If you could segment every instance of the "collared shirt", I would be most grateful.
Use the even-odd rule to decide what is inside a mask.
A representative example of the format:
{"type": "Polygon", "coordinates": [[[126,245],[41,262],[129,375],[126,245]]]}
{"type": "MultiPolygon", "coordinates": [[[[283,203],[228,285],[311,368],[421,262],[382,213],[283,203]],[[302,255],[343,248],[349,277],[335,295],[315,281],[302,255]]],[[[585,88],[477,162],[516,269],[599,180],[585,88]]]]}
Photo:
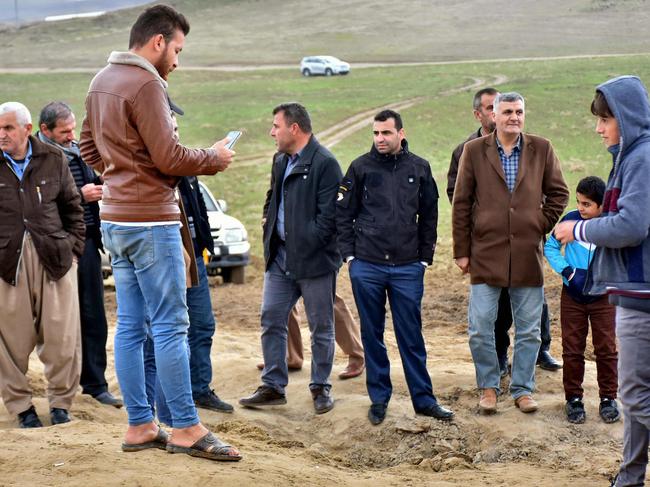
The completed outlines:
{"type": "Polygon", "coordinates": [[[32,156],[32,148],[31,143],[28,139],[28,147],[26,155],[23,160],[17,160],[13,159],[10,155],[3,151],[4,158],[11,162],[12,168],[19,180],[22,180],[23,175],[26,168],[31,160],[32,156]]]}
{"type": "Polygon", "coordinates": [[[522,139],[521,134],[520,134],[515,145],[512,150],[511,154],[507,156],[497,136],[496,138],[497,148],[500,158],[505,176],[507,187],[511,193],[514,189],[518,173],[519,163],[521,153],[522,139]]]}
{"type": "Polygon", "coordinates": [[[289,157],[285,171],[283,176],[283,180],[281,188],[280,201],[278,209],[276,228],[276,232],[278,236],[283,242],[286,238],[284,212],[284,184],[288,176],[296,165],[301,153],[301,150],[295,154],[289,157]]]}

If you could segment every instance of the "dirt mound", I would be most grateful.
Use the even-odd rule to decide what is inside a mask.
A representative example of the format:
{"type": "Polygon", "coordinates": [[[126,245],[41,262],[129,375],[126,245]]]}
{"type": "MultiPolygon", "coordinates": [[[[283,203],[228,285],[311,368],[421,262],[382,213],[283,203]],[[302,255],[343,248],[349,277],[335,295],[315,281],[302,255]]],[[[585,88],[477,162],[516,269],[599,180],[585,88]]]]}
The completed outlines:
{"type": "MultiPolygon", "coordinates": [[[[571,425],[564,420],[561,374],[537,370],[537,396],[541,411],[531,415],[521,414],[506,393],[499,398],[498,414],[490,417],[478,416],[474,372],[466,336],[467,280],[461,277],[442,250],[439,262],[427,272],[423,313],[424,333],[434,390],[440,402],[455,411],[455,421],[446,423],[415,415],[409,398],[390,321],[385,335],[392,364],[393,393],[385,423],[373,428],[367,420],[368,399],[363,378],[340,382],[336,377],[347,361],[338,348],[332,378],[336,407],[328,414],[315,416],[309,392],[309,350],[305,350],[305,368],[290,374],[286,405],[259,411],[237,407],[232,415],[199,410],[204,423],[226,441],[238,446],[244,455],[242,463],[224,465],[158,451],[125,454],[119,448],[126,423],[126,412],[101,405],[88,396],[78,396],[72,410],[75,420],[69,424],[28,431],[16,429],[15,419],[0,409],[0,424],[8,445],[0,451],[1,485],[86,485],[191,486],[218,481],[220,485],[482,485],[516,485],[525,477],[527,485],[604,485],[620,460],[622,424],[606,425],[598,419],[595,363],[587,361],[586,390],[587,424],[571,425]]],[[[249,267],[246,285],[223,285],[218,278],[211,278],[214,306],[218,322],[213,353],[214,374],[213,385],[221,398],[232,403],[253,391],[259,383],[259,372],[255,366],[260,359],[259,316],[263,270],[257,261],[249,267]]],[[[49,425],[46,386],[38,359],[33,355],[29,375],[36,392],[34,401],[43,421],[49,425]]],[[[560,357],[558,284],[549,272],[547,294],[553,317],[553,354],[560,357]]],[[[355,311],[346,269],[341,270],[338,290],[355,311]]],[[[114,291],[108,288],[106,295],[112,336],[115,322],[114,291]]],[[[109,385],[118,393],[110,345],[109,385]]],[[[304,344],[310,343],[306,325],[302,328],[304,344]]]]}

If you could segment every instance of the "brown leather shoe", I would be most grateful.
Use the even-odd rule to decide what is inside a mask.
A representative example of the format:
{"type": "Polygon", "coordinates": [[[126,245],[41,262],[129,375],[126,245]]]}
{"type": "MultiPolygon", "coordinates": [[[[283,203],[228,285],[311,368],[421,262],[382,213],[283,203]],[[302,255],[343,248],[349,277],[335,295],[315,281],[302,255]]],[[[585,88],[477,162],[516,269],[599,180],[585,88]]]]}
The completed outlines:
{"type": "Polygon", "coordinates": [[[526,413],[530,413],[534,412],[538,410],[538,403],[533,399],[531,395],[524,395],[515,399],[515,404],[522,412],[526,413]]]}
{"type": "Polygon", "coordinates": [[[482,388],[479,401],[479,414],[489,415],[497,413],[497,399],[496,390],[492,388],[488,388],[483,390],[482,388]]]}
{"type": "Polygon", "coordinates": [[[338,375],[339,379],[344,380],[354,378],[360,376],[364,372],[365,368],[365,362],[362,361],[357,363],[353,362],[349,362],[345,369],[338,375]]]}

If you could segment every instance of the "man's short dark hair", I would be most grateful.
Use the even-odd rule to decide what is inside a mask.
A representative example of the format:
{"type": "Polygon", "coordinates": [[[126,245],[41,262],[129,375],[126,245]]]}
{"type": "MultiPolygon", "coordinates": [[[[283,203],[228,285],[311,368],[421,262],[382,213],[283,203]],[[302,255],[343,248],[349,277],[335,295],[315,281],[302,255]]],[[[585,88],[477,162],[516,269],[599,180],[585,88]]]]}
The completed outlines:
{"type": "Polygon", "coordinates": [[[498,91],[494,88],[490,87],[486,87],[476,92],[473,99],[473,110],[479,110],[481,106],[482,95],[497,95],[498,91]]]}
{"type": "Polygon", "coordinates": [[[59,101],[53,101],[44,106],[40,113],[39,122],[39,126],[43,124],[51,131],[56,127],[58,120],[67,120],[72,114],[72,110],[66,103],[59,101]]]}
{"type": "Polygon", "coordinates": [[[610,108],[604,95],[601,91],[596,91],[594,98],[591,104],[591,113],[597,117],[608,118],[615,118],[610,108]]]}
{"type": "Polygon", "coordinates": [[[296,102],[290,102],[288,103],[284,103],[277,106],[273,110],[273,114],[274,116],[282,111],[285,122],[289,125],[296,123],[303,133],[312,133],[312,127],[310,117],[308,112],[304,106],[296,102]]]}
{"type": "Polygon", "coordinates": [[[391,118],[394,119],[395,129],[398,131],[402,129],[403,125],[401,115],[397,112],[393,110],[388,109],[380,112],[374,117],[374,121],[382,122],[386,121],[391,118]]]}
{"type": "Polygon", "coordinates": [[[186,18],[180,13],[171,7],[166,5],[155,5],[142,12],[131,28],[129,43],[129,49],[134,48],[142,47],[155,35],[162,34],[166,43],[170,42],[179,29],[186,37],[189,32],[190,26],[186,18]]]}
{"type": "Polygon", "coordinates": [[[605,182],[600,178],[596,176],[589,176],[580,180],[575,191],[595,202],[598,206],[602,205],[606,186],[605,182]]]}

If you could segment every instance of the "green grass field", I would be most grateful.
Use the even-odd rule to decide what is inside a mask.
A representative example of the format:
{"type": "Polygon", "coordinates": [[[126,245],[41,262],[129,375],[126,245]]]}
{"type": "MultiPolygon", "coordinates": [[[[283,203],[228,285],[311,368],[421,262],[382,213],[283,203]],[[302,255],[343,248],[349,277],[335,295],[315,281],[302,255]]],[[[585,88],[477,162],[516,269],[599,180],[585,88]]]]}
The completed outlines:
{"type": "MultiPolygon", "coordinates": [[[[358,69],[346,77],[304,79],[291,69],[232,73],[200,72],[176,72],[170,79],[170,96],[187,111],[180,121],[181,139],[189,146],[205,146],[220,138],[230,129],[241,129],[246,133],[236,147],[240,160],[259,154],[273,154],[273,141],[268,135],[273,107],[282,101],[299,100],[307,106],[312,116],[316,133],[358,112],[414,97],[424,97],[420,103],[402,112],[411,150],[429,160],[440,189],[440,248],[445,253],[450,243],[450,207],[445,196],[446,174],[451,150],[476,127],[471,114],[471,92],[440,95],[450,88],[467,85],[474,79],[492,80],[497,74],[508,78],[499,89],[520,91],[527,99],[526,130],[551,139],[562,162],[566,179],[572,189],[581,177],[592,174],[607,178],[610,160],[593,128],[595,121],[588,109],[596,84],[618,74],[630,73],[639,75],[645,81],[650,80],[650,56],[641,55],[618,58],[464,64],[456,65],[358,69]]],[[[204,179],[218,197],[229,201],[230,213],[241,219],[249,230],[254,256],[261,253],[259,221],[264,194],[268,185],[270,157],[257,164],[234,162],[226,172],[204,179]]],[[[24,75],[0,74],[0,91],[4,100],[18,100],[27,104],[36,119],[41,106],[50,100],[63,99],[71,103],[81,122],[84,98],[91,74],[44,74],[24,75]]],[[[344,171],[353,159],[370,148],[371,135],[369,126],[345,139],[332,149],[344,171]]]]}

